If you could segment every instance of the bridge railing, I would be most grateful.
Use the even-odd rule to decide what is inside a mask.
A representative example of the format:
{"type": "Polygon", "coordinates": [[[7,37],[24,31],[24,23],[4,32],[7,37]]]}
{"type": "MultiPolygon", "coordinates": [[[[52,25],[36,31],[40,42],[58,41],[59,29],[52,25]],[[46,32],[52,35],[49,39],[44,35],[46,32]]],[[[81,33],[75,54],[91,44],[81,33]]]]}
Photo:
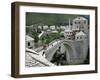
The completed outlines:
{"type": "Polygon", "coordinates": [[[55,42],[62,40],[65,40],[62,38],[58,39],[56,39],[49,43],[49,45],[51,45],[55,42]]]}

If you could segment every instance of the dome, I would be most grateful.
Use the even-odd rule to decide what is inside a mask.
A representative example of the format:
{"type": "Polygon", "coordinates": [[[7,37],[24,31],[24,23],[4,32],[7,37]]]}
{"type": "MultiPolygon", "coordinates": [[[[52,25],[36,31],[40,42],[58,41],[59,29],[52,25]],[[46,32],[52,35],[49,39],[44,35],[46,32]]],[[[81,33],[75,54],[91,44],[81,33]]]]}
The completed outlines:
{"type": "Polygon", "coordinates": [[[86,22],[87,19],[83,17],[78,17],[73,20],[74,21],[85,20],[86,22]]]}
{"type": "Polygon", "coordinates": [[[84,36],[87,35],[83,32],[81,31],[77,33],[76,36],[82,36],[80,35],[84,36]]]}

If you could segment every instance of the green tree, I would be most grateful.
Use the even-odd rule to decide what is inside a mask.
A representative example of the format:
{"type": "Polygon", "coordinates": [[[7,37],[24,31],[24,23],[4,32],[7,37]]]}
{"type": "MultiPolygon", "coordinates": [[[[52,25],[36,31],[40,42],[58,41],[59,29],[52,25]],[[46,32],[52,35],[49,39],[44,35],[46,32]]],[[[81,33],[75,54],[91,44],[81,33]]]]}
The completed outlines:
{"type": "Polygon", "coordinates": [[[30,33],[29,32],[29,28],[27,26],[26,28],[26,34],[30,33]]]}
{"type": "Polygon", "coordinates": [[[33,41],[37,43],[39,39],[37,35],[35,35],[34,38],[35,40],[33,41]]]}

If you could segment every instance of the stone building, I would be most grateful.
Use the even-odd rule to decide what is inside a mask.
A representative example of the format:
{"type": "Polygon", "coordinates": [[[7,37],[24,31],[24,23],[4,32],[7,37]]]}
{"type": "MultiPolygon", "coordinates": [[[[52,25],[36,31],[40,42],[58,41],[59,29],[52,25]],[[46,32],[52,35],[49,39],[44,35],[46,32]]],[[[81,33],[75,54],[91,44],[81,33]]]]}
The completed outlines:
{"type": "Polygon", "coordinates": [[[25,42],[26,48],[32,49],[33,47],[34,49],[34,39],[31,37],[27,35],[25,37],[25,42]]]}
{"type": "Polygon", "coordinates": [[[75,36],[75,40],[78,41],[85,40],[86,38],[86,34],[83,32],[82,31],[78,32],[75,36]]]}
{"type": "Polygon", "coordinates": [[[76,32],[82,31],[86,33],[88,33],[88,20],[86,18],[82,17],[78,17],[74,19],[73,20],[72,24],[73,24],[72,30],[76,32]]]}
{"type": "Polygon", "coordinates": [[[88,20],[83,17],[78,17],[74,19],[73,20],[72,24],[71,26],[70,21],[69,19],[69,24],[70,25],[66,26],[66,28],[64,32],[65,39],[70,40],[85,40],[83,39],[87,38],[88,32],[88,20]]]}
{"type": "Polygon", "coordinates": [[[55,30],[56,29],[55,25],[51,25],[50,28],[51,30],[55,30]]]}
{"type": "Polygon", "coordinates": [[[48,25],[44,25],[43,28],[43,30],[47,30],[48,29],[48,25]]]}

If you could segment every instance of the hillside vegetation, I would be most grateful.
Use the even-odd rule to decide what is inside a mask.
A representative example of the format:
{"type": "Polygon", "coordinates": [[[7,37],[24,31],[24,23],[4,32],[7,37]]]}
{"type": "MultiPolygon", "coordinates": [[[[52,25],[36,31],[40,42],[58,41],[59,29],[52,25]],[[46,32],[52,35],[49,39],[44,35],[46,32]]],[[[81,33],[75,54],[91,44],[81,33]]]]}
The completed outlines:
{"type": "Polygon", "coordinates": [[[33,24],[37,24],[40,25],[38,24],[49,25],[59,25],[68,24],[69,18],[71,23],[72,21],[72,20],[78,16],[83,16],[87,18],[88,18],[88,15],[80,15],[66,14],[58,14],[44,13],[36,13],[30,12],[26,12],[26,26],[28,26],[33,24]]]}

